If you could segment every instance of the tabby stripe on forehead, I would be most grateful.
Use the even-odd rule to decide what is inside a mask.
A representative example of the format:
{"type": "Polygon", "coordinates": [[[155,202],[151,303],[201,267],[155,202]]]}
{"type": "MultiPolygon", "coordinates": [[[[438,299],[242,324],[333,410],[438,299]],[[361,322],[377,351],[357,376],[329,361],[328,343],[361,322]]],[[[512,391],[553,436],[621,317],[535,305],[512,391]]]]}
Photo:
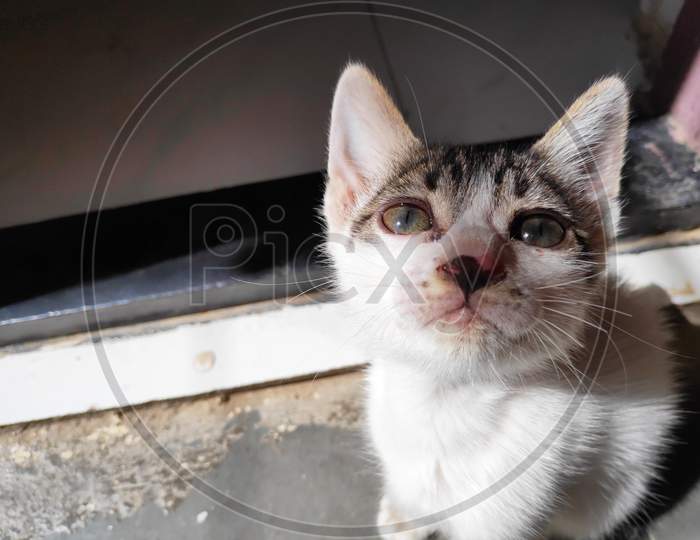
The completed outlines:
{"type": "Polygon", "coordinates": [[[454,146],[452,146],[447,149],[442,158],[443,163],[445,164],[452,163],[456,158],[458,151],[458,147],[454,146]]]}
{"type": "Polygon", "coordinates": [[[515,181],[514,190],[516,197],[521,198],[525,196],[531,185],[531,179],[528,174],[521,170],[515,177],[515,181]]]}
{"type": "Polygon", "coordinates": [[[506,164],[502,164],[496,171],[493,177],[494,189],[493,193],[495,198],[499,198],[500,194],[502,190],[503,180],[508,168],[506,164]]]}
{"type": "Polygon", "coordinates": [[[458,147],[451,147],[445,154],[443,157],[443,164],[453,183],[457,184],[461,183],[464,177],[464,171],[462,165],[461,166],[460,152],[458,147]]]}
{"type": "Polygon", "coordinates": [[[450,176],[453,182],[458,185],[464,180],[465,176],[464,172],[464,168],[461,164],[461,159],[457,158],[451,165],[450,170],[450,176]]]}
{"type": "Polygon", "coordinates": [[[575,208],[571,204],[568,194],[559,183],[548,174],[543,172],[538,175],[538,179],[550,189],[570,211],[575,212],[575,208]]]}
{"type": "Polygon", "coordinates": [[[402,166],[395,174],[395,178],[401,178],[410,172],[422,166],[427,164],[431,164],[431,158],[430,154],[427,154],[414,161],[410,161],[402,166]]]}
{"type": "Polygon", "coordinates": [[[425,183],[427,188],[432,191],[436,190],[438,180],[440,175],[439,170],[431,169],[425,175],[425,183]]]}
{"type": "Polygon", "coordinates": [[[504,176],[507,168],[505,164],[497,169],[494,175],[494,185],[497,191],[498,191],[503,182],[504,176]]]}
{"type": "Polygon", "coordinates": [[[469,161],[463,149],[457,156],[457,158],[452,166],[452,172],[451,170],[452,178],[456,184],[460,184],[465,183],[470,180],[469,171],[467,165],[469,161]]]}

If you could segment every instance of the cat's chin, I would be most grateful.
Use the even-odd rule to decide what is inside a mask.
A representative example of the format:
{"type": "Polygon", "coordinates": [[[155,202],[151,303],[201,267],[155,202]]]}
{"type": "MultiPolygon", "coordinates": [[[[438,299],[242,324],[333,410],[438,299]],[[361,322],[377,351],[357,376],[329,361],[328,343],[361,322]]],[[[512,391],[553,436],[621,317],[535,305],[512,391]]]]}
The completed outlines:
{"type": "Polygon", "coordinates": [[[467,332],[475,321],[477,314],[468,304],[465,303],[456,308],[451,308],[430,320],[425,326],[437,332],[449,335],[460,334],[467,332]]]}
{"type": "Polygon", "coordinates": [[[457,303],[451,303],[438,310],[438,314],[433,316],[424,324],[424,328],[434,333],[441,334],[448,338],[452,337],[463,338],[470,335],[474,338],[479,332],[489,330],[493,331],[500,330],[493,319],[503,318],[499,312],[490,313],[486,312],[494,311],[494,307],[487,302],[483,302],[481,296],[457,303]]]}
{"type": "Polygon", "coordinates": [[[464,302],[459,302],[459,303],[445,306],[433,310],[435,313],[426,320],[422,326],[429,327],[442,321],[448,322],[449,323],[456,322],[462,318],[467,314],[471,312],[468,305],[464,302]]]}

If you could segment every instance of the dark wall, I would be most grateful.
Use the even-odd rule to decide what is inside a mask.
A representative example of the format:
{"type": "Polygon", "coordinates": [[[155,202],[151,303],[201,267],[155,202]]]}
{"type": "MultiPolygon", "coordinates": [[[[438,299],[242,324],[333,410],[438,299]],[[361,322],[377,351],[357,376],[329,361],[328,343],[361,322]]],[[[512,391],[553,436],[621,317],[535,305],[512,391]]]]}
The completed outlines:
{"type": "MultiPolygon", "coordinates": [[[[251,34],[217,52],[186,74],[150,109],[122,154],[104,199],[104,207],[116,207],[170,196],[317,171],[323,167],[328,113],[334,81],[347,59],[364,60],[385,79],[416,128],[416,108],[406,79],[413,82],[429,139],[476,142],[508,139],[540,133],[552,119],[548,110],[514,74],[484,53],[436,29],[403,20],[381,17],[376,8],[374,15],[336,15],[284,22],[282,15],[272,17],[277,25],[251,34]]],[[[124,120],[159,77],[201,43],[247,19],[292,4],[281,2],[159,2],[72,0],[64,2],[6,3],[0,14],[0,68],[4,78],[0,87],[0,202],[0,227],[84,212],[103,158],[124,120]]],[[[413,2],[407,5],[429,10],[471,27],[511,52],[540,77],[566,103],[597,77],[612,72],[624,72],[634,86],[642,79],[632,27],[636,0],[547,1],[525,2],[514,1],[413,2]]]]}

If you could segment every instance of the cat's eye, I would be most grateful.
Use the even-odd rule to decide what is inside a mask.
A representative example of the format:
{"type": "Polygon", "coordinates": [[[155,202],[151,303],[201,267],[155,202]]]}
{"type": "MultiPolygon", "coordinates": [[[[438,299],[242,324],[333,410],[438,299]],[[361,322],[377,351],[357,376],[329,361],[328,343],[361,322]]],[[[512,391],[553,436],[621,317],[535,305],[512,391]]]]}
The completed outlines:
{"type": "Polygon", "coordinates": [[[516,220],[513,225],[511,232],[511,236],[515,239],[536,247],[547,248],[553,247],[564,241],[566,230],[558,220],[547,214],[531,214],[516,220]]]}
{"type": "Polygon", "coordinates": [[[385,209],[381,217],[383,224],[391,233],[404,235],[415,234],[432,229],[432,221],[428,212],[423,208],[417,205],[409,203],[401,203],[385,209]]]}

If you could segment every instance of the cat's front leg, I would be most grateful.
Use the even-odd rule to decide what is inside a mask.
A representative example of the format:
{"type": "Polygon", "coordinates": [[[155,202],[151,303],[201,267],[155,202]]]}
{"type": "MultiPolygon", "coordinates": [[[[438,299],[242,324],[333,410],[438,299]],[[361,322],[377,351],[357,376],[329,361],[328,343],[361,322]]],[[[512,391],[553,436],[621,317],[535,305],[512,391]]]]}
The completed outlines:
{"type": "Polygon", "coordinates": [[[377,526],[381,534],[382,538],[396,540],[444,540],[444,538],[434,527],[430,528],[421,528],[401,531],[398,525],[407,521],[409,521],[393,503],[388,495],[384,495],[380,502],[377,518],[377,526]]]}

